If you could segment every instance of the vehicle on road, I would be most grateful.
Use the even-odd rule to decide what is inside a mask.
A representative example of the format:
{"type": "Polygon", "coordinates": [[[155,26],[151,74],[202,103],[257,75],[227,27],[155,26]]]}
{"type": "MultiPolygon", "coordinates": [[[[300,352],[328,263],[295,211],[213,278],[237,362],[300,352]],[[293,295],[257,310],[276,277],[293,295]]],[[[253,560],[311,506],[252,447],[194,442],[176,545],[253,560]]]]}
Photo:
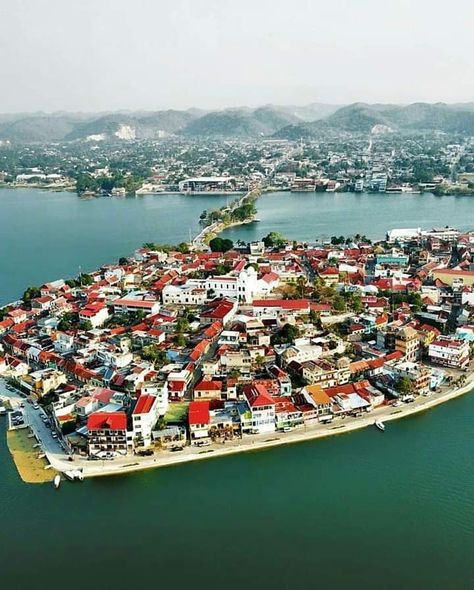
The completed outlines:
{"type": "Polygon", "coordinates": [[[154,451],[151,449],[143,449],[141,450],[140,450],[136,453],[140,456],[150,456],[154,454],[154,451]]]}

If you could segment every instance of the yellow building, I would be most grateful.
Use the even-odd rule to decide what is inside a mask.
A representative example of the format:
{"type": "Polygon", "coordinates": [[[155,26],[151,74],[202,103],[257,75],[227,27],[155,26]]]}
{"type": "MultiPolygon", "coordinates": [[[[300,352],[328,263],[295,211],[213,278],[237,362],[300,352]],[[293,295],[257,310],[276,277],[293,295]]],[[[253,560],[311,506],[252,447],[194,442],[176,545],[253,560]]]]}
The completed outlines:
{"type": "Polygon", "coordinates": [[[404,360],[411,361],[415,361],[418,357],[420,345],[419,335],[417,331],[410,327],[403,327],[396,331],[395,338],[395,350],[400,352],[404,355],[404,360]]]}
{"type": "Polygon", "coordinates": [[[437,279],[450,286],[456,281],[462,281],[464,286],[474,286],[474,271],[470,271],[450,269],[437,269],[432,271],[433,279],[437,279]]]}

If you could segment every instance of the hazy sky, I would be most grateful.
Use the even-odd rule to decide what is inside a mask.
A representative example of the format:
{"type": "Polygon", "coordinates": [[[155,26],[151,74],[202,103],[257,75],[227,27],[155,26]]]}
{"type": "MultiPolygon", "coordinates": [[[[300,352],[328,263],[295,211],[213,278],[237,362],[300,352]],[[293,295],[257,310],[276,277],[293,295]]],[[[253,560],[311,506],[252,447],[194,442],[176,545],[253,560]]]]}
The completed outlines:
{"type": "Polygon", "coordinates": [[[186,0],[0,0],[0,112],[26,111],[148,109],[201,107],[210,108],[269,103],[347,102],[474,101],[474,0],[468,0],[186,0]]]}

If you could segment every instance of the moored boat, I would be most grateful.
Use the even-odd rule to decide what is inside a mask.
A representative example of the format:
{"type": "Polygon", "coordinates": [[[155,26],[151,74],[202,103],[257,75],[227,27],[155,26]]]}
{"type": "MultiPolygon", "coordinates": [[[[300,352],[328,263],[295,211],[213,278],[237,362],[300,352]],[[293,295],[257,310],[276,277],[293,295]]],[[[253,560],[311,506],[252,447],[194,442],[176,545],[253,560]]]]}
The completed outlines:
{"type": "Polygon", "coordinates": [[[60,475],[58,474],[54,477],[53,484],[56,490],[57,489],[58,489],[60,485],[61,479],[60,475]]]}
{"type": "Polygon", "coordinates": [[[376,420],[374,424],[381,432],[385,431],[385,424],[380,420],[376,420]]]}
{"type": "Polygon", "coordinates": [[[72,481],[82,481],[84,478],[83,474],[81,470],[69,470],[64,472],[65,477],[69,480],[72,481]]]}

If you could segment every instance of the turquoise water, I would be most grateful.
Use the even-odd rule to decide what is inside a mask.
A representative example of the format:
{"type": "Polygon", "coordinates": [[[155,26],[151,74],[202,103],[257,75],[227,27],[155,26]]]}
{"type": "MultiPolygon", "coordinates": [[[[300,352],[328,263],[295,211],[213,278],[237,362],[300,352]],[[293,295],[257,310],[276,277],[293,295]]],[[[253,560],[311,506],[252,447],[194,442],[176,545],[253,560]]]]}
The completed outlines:
{"type": "Polygon", "coordinates": [[[312,241],[323,236],[364,234],[373,239],[385,238],[386,231],[393,228],[420,227],[428,229],[449,224],[464,230],[474,229],[474,197],[437,197],[431,194],[420,195],[349,193],[300,193],[279,192],[265,194],[259,198],[257,205],[260,222],[228,229],[221,236],[236,240],[252,241],[266,235],[271,231],[278,231],[288,238],[312,241]]]}
{"type": "MultiPolygon", "coordinates": [[[[384,435],[373,429],[329,439],[153,471],[64,485],[56,492],[51,485],[31,486],[20,482],[5,444],[4,419],[0,425],[0,578],[5,588],[134,588],[138,586],[209,589],[297,588],[470,589],[474,587],[474,463],[473,459],[474,395],[470,394],[419,416],[389,424],[384,435]]],[[[0,289],[3,302],[18,297],[26,286],[73,274],[80,264],[86,271],[131,252],[145,241],[176,242],[185,238],[202,210],[221,205],[224,198],[164,196],[82,201],[72,194],[0,190],[0,289]]],[[[229,231],[247,241],[275,229],[291,237],[309,239],[324,234],[366,233],[377,238],[389,227],[452,224],[469,230],[473,221],[474,202],[469,199],[370,195],[283,195],[264,195],[258,204],[261,223],[229,231]]]]}
{"type": "MultiPolygon", "coordinates": [[[[226,196],[149,195],[140,197],[81,199],[72,193],[60,192],[56,193],[30,189],[14,190],[0,189],[0,304],[19,298],[27,286],[77,274],[81,266],[83,271],[92,270],[103,264],[116,261],[120,256],[133,254],[134,249],[147,241],[175,243],[189,239],[189,233],[197,234],[199,214],[205,209],[219,208],[227,202],[226,196]]],[[[364,233],[373,238],[382,238],[388,229],[395,227],[427,227],[451,224],[463,229],[474,229],[474,197],[436,197],[432,195],[395,195],[340,193],[283,193],[264,194],[257,202],[259,223],[231,228],[222,234],[227,237],[248,241],[262,237],[271,231],[279,231],[289,238],[311,240],[323,236],[364,233]]]]}
{"type": "Polygon", "coordinates": [[[471,589],[474,582],[474,500],[473,428],[474,398],[471,394],[419,416],[389,423],[384,435],[374,429],[270,450],[124,476],[92,480],[76,484],[64,483],[58,492],[49,484],[36,486],[21,484],[5,447],[3,431],[0,435],[0,518],[2,534],[0,569],[3,587],[68,588],[134,588],[140,586],[182,588],[298,588],[471,589]]]}
{"type": "Polygon", "coordinates": [[[148,195],[139,197],[82,199],[70,192],[50,192],[33,189],[12,190],[0,188],[0,304],[9,302],[21,296],[27,286],[41,284],[47,281],[77,275],[81,266],[83,271],[93,270],[102,264],[118,261],[120,257],[132,254],[134,250],[145,242],[174,243],[189,239],[189,231],[194,235],[198,230],[199,215],[204,209],[220,207],[226,203],[226,196],[214,196],[148,195]]]}

